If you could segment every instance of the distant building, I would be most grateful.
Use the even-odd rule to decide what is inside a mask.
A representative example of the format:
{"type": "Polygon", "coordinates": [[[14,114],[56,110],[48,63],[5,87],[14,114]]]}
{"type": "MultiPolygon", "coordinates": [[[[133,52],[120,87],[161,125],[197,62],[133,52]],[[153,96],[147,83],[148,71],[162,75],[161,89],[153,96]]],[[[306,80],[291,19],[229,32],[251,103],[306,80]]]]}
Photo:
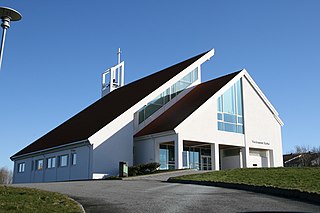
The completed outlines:
{"type": "Polygon", "coordinates": [[[295,153],[287,154],[283,155],[284,166],[287,167],[301,167],[316,166],[320,166],[320,153],[306,152],[308,153],[295,153]]]}
{"type": "Polygon", "coordinates": [[[202,170],[216,170],[234,168],[261,167],[276,167],[283,166],[282,151],[281,128],[283,124],[277,112],[247,72],[243,70],[201,83],[201,65],[212,57],[214,53],[213,49],[124,86],[124,64],[119,60],[117,65],[103,74],[103,97],[85,109],[12,156],[14,163],[14,183],[33,182],[42,182],[101,178],[106,175],[117,175],[119,161],[127,161],[129,165],[133,165],[151,162],[160,162],[160,169],[175,169],[190,168],[202,170]]]}

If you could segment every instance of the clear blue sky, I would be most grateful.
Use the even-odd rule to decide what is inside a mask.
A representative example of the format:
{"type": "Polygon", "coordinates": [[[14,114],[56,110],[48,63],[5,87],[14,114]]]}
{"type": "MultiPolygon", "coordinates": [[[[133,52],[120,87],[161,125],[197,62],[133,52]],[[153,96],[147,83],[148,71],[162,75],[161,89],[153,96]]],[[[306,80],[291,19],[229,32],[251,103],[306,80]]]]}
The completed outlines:
{"type": "Polygon", "coordinates": [[[130,82],[215,47],[215,56],[203,66],[203,77],[204,81],[245,68],[250,74],[277,110],[285,124],[283,128],[283,152],[291,152],[296,145],[320,146],[319,133],[320,85],[319,80],[320,74],[320,1],[315,0],[303,1],[288,0],[248,1],[168,1],[98,1],[64,0],[46,1],[41,0],[21,1],[3,0],[0,4],[20,11],[24,17],[21,21],[11,23],[11,27],[8,31],[0,79],[0,166],[13,167],[9,157],[100,98],[100,73],[117,62],[116,52],[119,47],[123,50],[122,58],[126,61],[126,82],[130,82]]]}

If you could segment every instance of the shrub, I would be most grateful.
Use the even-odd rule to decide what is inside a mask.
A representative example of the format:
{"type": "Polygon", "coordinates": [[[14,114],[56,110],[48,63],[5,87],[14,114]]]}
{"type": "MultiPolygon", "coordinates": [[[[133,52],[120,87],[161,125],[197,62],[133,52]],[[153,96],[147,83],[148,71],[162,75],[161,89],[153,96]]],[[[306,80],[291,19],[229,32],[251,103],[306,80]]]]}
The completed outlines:
{"type": "Polygon", "coordinates": [[[155,172],[160,166],[160,164],[156,162],[151,162],[153,163],[142,164],[130,167],[129,168],[129,176],[134,176],[138,175],[151,174],[155,172]]]}

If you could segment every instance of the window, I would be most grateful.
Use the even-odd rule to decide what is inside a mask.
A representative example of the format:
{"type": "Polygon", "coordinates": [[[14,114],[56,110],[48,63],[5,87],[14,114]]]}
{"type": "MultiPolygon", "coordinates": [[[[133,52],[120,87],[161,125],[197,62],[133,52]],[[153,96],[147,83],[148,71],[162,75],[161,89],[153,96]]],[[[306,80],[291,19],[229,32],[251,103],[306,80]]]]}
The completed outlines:
{"type": "Polygon", "coordinates": [[[18,173],[23,173],[25,170],[25,163],[19,163],[18,166],[18,173]]]}
{"type": "Polygon", "coordinates": [[[52,158],[48,158],[47,161],[47,168],[55,168],[56,166],[56,157],[50,157],[52,158]]]}
{"type": "Polygon", "coordinates": [[[72,153],[71,158],[72,156],[71,160],[72,160],[71,164],[72,162],[72,165],[76,165],[77,161],[77,154],[76,153],[72,153]]]}
{"type": "Polygon", "coordinates": [[[39,160],[37,160],[36,163],[36,170],[37,170],[41,171],[43,168],[43,159],[39,160]]]}
{"type": "Polygon", "coordinates": [[[141,108],[138,112],[139,125],[141,123],[149,117],[167,103],[185,89],[197,80],[198,80],[198,68],[196,68],[193,70],[177,82],[170,87],[168,88],[157,97],[151,101],[145,106],[141,108]]]}
{"type": "Polygon", "coordinates": [[[64,167],[68,165],[68,155],[63,155],[61,156],[60,157],[60,165],[59,163],[60,167],[64,167]]]}
{"type": "Polygon", "coordinates": [[[217,112],[218,124],[218,130],[227,131],[227,132],[244,133],[243,121],[242,96],[242,81],[240,80],[233,85],[222,95],[217,99],[217,108],[218,114],[217,112]]]}

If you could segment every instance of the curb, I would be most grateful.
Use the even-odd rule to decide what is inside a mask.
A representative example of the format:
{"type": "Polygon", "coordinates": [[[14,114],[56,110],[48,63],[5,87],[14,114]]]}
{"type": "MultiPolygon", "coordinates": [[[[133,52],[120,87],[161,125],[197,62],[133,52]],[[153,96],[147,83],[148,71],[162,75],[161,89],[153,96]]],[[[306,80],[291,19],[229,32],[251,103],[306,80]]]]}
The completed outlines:
{"type": "Polygon", "coordinates": [[[294,189],[284,189],[272,187],[264,186],[256,186],[243,184],[231,183],[217,182],[203,181],[183,180],[179,180],[171,178],[169,178],[167,182],[176,183],[189,184],[193,184],[209,186],[224,187],[224,188],[237,189],[255,192],[260,193],[277,196],[281,197],[297,199],[303,201],[314,203],[319,205],[320,203],[320,194],[315,193],[311,192],[302,192],[298,190],[294,189]]]}
{"type": "Polygon", "coordinates": [[[62,195],[64,195],[69,199],[76,203],[78,203],[76,204],[80,207],[78,208],[81,208],[82,212],[85,213],[86,213],[86,212],[82,204],[73,198],[65,194],[62,195]]]}
{"type": "Polygon", "coordinates": [[[146,178],[151,177],[161,176],[167,174],[173,175],[186,172],[187,171],[198,171],[195,169],[190,169],[188,170],[180,170],[168,172],[158,173],[153,174],[141,175],[134,176],[124,177],[120,179],[123,180],[131,180],[142,179],[146,178]]]}

